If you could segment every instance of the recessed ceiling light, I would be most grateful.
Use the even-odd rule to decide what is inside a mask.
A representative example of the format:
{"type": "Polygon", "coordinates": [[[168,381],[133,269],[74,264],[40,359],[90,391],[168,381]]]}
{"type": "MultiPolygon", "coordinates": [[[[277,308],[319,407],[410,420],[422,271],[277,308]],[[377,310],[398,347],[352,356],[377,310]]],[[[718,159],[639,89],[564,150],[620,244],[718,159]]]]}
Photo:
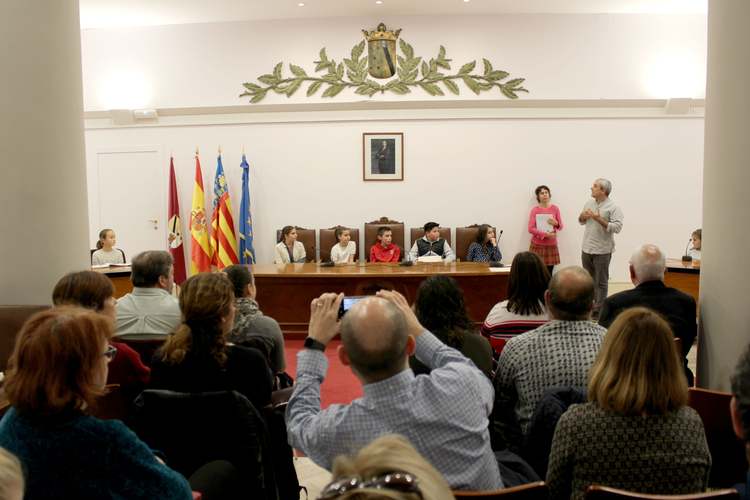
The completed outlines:
{"type": "Polygon", "coordinates": [[[305,5],[306,4],[301,2],[299,3],[298,4],[299,7],[304,7],[305,5]]]}
{"type": "Polygon", "coordinates": [[[383,1],[381,0],[377,0],[374,2],[378,5],[384,4],[383,3],[383,1]]]}
{"type": "Polygon", "coordinates": [[[463,0],[465,4],[466,3],[469,3],[471,1],[469,0],[463,0]]]}

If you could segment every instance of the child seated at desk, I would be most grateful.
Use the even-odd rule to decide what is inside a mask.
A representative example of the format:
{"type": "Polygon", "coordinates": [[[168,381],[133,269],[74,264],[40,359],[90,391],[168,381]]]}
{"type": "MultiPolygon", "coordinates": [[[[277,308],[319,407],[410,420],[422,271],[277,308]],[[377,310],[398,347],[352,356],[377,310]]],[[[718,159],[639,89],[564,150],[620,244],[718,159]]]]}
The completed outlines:
{"type": "Polygon", "coordinates": [[[114,247],[116,243],[116,239],[114,231],[107,228],[100,231],[98,240],[96,243],[97,250],[92,253],[91,258],[92,265],[121,264],[125,264],[125,257],[123,251],[114,247]]]}
{"type": "Polygon", "coordinates": [[[383,226],[378,229],[377,237],[377,241],[371,248],[369,262],[399,262],[400,258],[400,248],[396,245],[392,243],[392,231],[388,226],[383,226]]]}
{"type": "Polygon", "coordinates": [[[350,263],[355,261],[356,247],[355,243],[351,241],[351,233],[349,229],[344,227],[338,226],[335,231],[335,236],[338,243],[332,247],[330,254],[330,259],[333,263],[337,264],[350,263]]]}

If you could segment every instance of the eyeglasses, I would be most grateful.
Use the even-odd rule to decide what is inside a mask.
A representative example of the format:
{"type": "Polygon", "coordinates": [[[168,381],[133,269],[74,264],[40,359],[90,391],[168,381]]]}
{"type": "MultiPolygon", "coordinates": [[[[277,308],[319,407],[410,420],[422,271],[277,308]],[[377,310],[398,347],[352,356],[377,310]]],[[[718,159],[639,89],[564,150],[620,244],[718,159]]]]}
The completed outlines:
{"type": "Polygon", "coordinates": [[[390,472],[365,480],[358,477],[352,477],[340,479],[330,483],[326,486],[318,497],[318,500],[332,499],[340,496],[350,491],[355,490],[372,488],[373,489],[384,489],[416,494],[420,499],[424,498],[420,490],[417,479],[413,475],[403,472],[390,472]]]}
{"type": "Polygon", "coordinates": [[[108,361],[112,361],[115,357],[116,353],[117,354],[118,350],[117,348],[111,345],[109,345],[106,350],[102,355],[107,358],[108,361]]]}

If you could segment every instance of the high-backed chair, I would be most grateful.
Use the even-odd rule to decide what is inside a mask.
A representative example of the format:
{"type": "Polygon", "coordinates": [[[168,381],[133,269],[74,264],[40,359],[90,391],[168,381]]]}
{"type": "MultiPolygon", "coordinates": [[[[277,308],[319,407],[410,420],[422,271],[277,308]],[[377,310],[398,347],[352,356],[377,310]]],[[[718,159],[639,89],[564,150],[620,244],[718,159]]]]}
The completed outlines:
{"type": "MultiPolygon", "coordinates": [[[[479,230],[479,224],[474,224],[469,226],[456,228],[456,243],[454,250],[458,259],[465,261],[468,253],[468,249],[471,243],[475,241],[479,230]]],[[[493,227],[493,228],[497,236],[497,229],[493,227]]]]}
{"type": "Polygon", "coordinates": [[[7,362],[14,348],[16,336],[27,319],[35,313],[48,309],[48,306],[40,305],[20,305],[16,306],[8,305],[0,306],[0,371],[6,371],[7,362]]]}
{"type": "Polygon", "coordinates": [[[454,490],[453,493],[456,499],[466,499],[471,498],[489,500],[549,500],[549,491],[547,486],[543,481],[539,481],[518,486],[491,491],[472,491],[454,490]]]}
{"type": "Polygon", "coordinates": [[[409,251],[404,246],[404,236],[405,227],[403,222],[392,220],[387,217],[381,217],[380,219],[365,223],[364,228],[364,239],[361,243],[364,251],[365,260],[369,260],[369,252],[372,245],[377,242],[377,233],[379,228],[383,226],[390,228],[393,234],[393,244],[397,245],[401,250],[401,259],[403,260],[405,251],[409,251]]]}
{"type": "Polygon", "coordinates": [[[688,395],[688,403],[700,416],[703,422],[707,441],[712,458],[712,464],[709,479],[709,487],[716,488],[728,487],[746,480],[745,472],[748,468],[744,445],[735,435],[733,431],[730,412],[730,402],[732,397],[730,393],[694,388],[689,388],[688,395]]]}
{"type": "MultiPolygon", "coordinates": [[[[306,256],[306,262],[312,262],[317,259],[316,252],[316,237],[314,229],[307,229],[299,227],[296,227],[297,233],[297,240],[304,245],[306,256]]],[[[281,229],[276,230],[276,242],[278,243],[281,239],[281,229]]]]}
{"type": "MultiPolygon", "coordinates": [[[[424,236],[424,230],[422,226],[418,228],[410,228],[410,237],[409,248],[407,248],[407,252],[413,245],[416,240],[424,236]]],[[[451,228],[439,227],[439,231],[440,237],[447,241],[447,242],[452,248],[451,228]]]]}
{"type": "Polygon", "coordinates": [[[127,334],[129,335],[118,336],[113,338],[113,341],[126,344],[138,353],[143,363],[147,366],[151,366],[153,356],[156,350],[162,346],[166,340],[167,336],[165,335],[139,335],[127,334]]]}
{"type": "MultiPolygon", "coordinates": [[[[324,262],[330,260],[330,253],[332,248],[337,242],[335,235],[336,227],[325,229],[320,229],[319,234],[320,260],[324,262]]],[[[360,246],[359,229],[346,226],[343,226],[350,230],[351,241],[355,243],[357,248],[357,251],[355,255],[355,261],[359,260],[360,250],[360,246]]],[[[367,250],[369,253],[369,246],[367,250]]]]}
{"type": "Polygon", "coordinates": [[[585,496],[585,500],[734,500],[739,499],[739,495],[736,489],[722,489],[706,492],[702,492],[690,494],[671,495],[644,494],[598,485],[593,485],[588,487],[585,496]]]}

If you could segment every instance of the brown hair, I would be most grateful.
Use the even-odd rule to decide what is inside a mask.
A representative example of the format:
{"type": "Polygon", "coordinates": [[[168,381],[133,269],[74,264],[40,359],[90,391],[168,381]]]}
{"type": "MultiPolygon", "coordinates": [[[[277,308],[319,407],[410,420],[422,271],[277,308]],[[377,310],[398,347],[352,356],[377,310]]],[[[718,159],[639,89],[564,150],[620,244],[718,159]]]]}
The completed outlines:
{"type": "Polygon", "coordinates": [[[621,312],[609,328],[600,351],[591,369],[587,397],[603,409],[622,415],[661,415],[678,409],[687,404],[687,383],[675,345],[673,334],[667,322],[658,313],[643,307],[635,307],[621,312]]]}
{"type": "Polygon", "coordinates": [[[55,286],[52,296],[53,304],[57,306],[62,305],[75,305],[96,311],[99,311],[103,309],[107,300],[114,295],[114,287],[110,279],[102,274],[92,271],[81,271],[67,274],[60,279],[55,286]]]}
{"type": "Polygon", "coordinates": [[[107,233],[114,230],[109,228],[105,228],[100,231],[98,237],[99,235],[99,238],[96,243],[95,245],[96,249],[102,249],[103,245],[102,241],[106,238],[107,233]]]}
{"type": "Polygon", "coordinates": [[[537,254],[526,251],[516,254],[512,262],[508,283],[508,299],[507,308],[509,312],[525,316],[543,314],[544,294],[548,287],[550,279],[549,271],[537,254]]]}
{"type": "Polygon", "coordinates": [[[9,359],[4,390],[9,401],[19,412],[48,416],[70,409],[83,410],[92,405],[96,397],[104,393],[95,380],[97,364],[101,361],[103,343],[107,342],[113,333],[113,325],[105,316],[82,308],[66,306],[51,309],[35,314],[26,321],[17,337],[13,353],[9,359]]]}
{"type": "Polygon", "coordinates": [[[351,232],[350,228],[342,226],[337,226],[334,233],[336,241],[339,242],[341,237],[345,231],[350,231],[350,235],[352,233],[351,232]]]}
{"type": "Polygon", "coordinates": [[[182,323],[157,352],[161,359],[169,364],[177,364],[183,361],[188,353],[202,357],[212,357],[222,366],[226,360],[226,340],[221,324],[221,319],[227,316],[234,301],[233,285],[225,273],[200,273],[187,279],[182,287],[179,299],[179,304],[182,315],[182,323]]]}

